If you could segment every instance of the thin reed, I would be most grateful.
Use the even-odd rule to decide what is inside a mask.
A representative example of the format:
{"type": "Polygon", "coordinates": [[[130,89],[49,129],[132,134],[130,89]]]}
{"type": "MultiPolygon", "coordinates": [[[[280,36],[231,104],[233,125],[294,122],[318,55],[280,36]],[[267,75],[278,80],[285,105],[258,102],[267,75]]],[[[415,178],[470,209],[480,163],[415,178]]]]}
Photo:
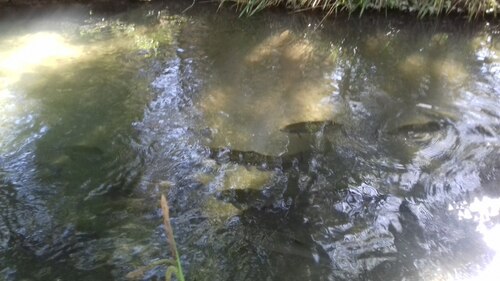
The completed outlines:
{"type": "Polygon", "coordinates": [[[173,259],[163,259],[155,261],[145,266],[142,266],[131,272],[126,275],[126,278],[130,280],[138,280],[142,278],[146,272],[158,266],[167,266],[165,277],[165,281],[171,281],[172,277],[174,274],[178,281],[185,281],[183,273],[179,255],[177,249],[173,231],[170,221],[169,209],[168,202],[165,196],[162,193],[160,203],[163,215],[163,225],[166,233],[170,251],[173,259]]]}
{"type": "Polygon", "coordinates": [[[167,268],[166,279],[168,281],[170,280],[174,273],[179,281],[184,281],[183,273],[179,255],[177,249],[175,240],[173,230],[171,226],[169,212],[169,208],[168,203],[166,198],[162,193],[161,198],[161,206],[163,214],[163,223],[172,257],[176,260],[176,267],[171,266],[167,268]]]}
{"type": "Polygon", "coordinates": [[[173,230],[170,223],[169,208],[168,203],[165,196],[162,193],[161,198],[161,205],[163,216],[163,222],[164,228],[166,233],[170,251],[173,258],[177,259],[178,256],[176,247],[176,243],[174,237],[173,230]]]}

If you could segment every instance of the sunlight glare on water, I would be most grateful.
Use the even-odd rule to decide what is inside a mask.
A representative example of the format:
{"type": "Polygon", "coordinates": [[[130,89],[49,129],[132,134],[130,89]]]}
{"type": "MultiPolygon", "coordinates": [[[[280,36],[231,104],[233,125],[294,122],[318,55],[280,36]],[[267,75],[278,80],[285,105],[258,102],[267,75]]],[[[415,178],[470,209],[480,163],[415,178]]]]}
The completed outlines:
{"type": "Polygon", "coordinates": [[[3,46],[8,46],[4,50],[0,52],[0,67],[3,71],[3,84],[10,84],[17,81],[23,73],[29,72],[40,66],[51,67],[56,67],[79,56],[82,52],[81,48],[70,44],[59,34],[51,32],[39,32],[32,34],[26,35],[18,38],[14,38],[2,43],[3,46]]]}
{"type": "Polygon", "coordinates": [[[493,220],[500,215],[500,198],[490,198],[486,196],[482,198],[475,198],[469,205],[459,206],[455,206],[451,204],[447,207],[451,211],[458,211],[458,216],[460,220],[467,220],[477,223],[477,231],[483,235],[483,239],[487,246],[495,252],[494,256],[488,265],[475,276],[457,279],[455,280],[466,281],[489,281],[498,280],[498,276],[500,276],[500,225],[492,223],[493,220]]]}
{"type": "Polygon", "coordinates": [[[38,32],[31,34],[0,40],[0,43],[3,47],[0,53],[0,126],[2,129],[2,133],[0,137],[0,153],[3,149],[5,144],[10,142],[7,138],[12,137],[12,131],[20,124],[29,124],[37,113],[37,103],[32,101],[26,100],[11,88],[22,79],[23,75],[34,73],[40,73],[40,69],[55,69],[73,61],[80,56],[82,52],[82,48],[69,43],[59,34],[52,32],[38,32]]]}

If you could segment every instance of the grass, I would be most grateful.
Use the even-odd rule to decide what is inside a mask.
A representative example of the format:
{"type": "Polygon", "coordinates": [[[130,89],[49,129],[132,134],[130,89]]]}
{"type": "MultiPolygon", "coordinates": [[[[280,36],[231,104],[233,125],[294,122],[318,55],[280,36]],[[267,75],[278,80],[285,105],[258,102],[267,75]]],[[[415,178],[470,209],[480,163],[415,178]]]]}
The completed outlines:
{"type": "Polygon", "coordinates": [[[275,6],[284,6],[294,11],[315,10],[321,10],[327,15],[343,12],[353,13],[357,12],[361,15],[367,10],[399,10],[403,11],[416,12],[420,18],[430,15],[434,15],[445,14],[454,12],[459,13],[466,13],[470,19],[487,14],[491,14],[495,16],[500,8],[500,0],[219,0],[222,4],[228,2],[235,3],[240,12],[240,16],[250,16],[265,8],[275,6]]]}

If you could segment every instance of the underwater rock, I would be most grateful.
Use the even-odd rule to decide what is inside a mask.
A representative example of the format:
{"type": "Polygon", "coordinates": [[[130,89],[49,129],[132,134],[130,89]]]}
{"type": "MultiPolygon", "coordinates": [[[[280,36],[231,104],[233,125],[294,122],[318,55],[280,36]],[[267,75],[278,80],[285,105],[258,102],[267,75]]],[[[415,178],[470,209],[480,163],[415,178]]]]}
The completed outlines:
{"type": "Polygon", "coordinates": [[[232,204],[212,197],[209,197],[206,201],[203,207],[203,212],[208,218],[212,223],[221,223],[225,222],[229,218],[239,215],[241,211],[232,204]]]}
{"type": "Polygon", "coordinates": [[[445,81],[452,86],[458,86],[466,82],[469,76],[466,69],[464,65],[452,59],[442,59],[433,61],[431,70],[433,75],[434,75],[441,81],[445,81]]]}
{"type": "Polygon", "coordinates": [[[302,40],[294,43],[284,49],[283,53],[285,58],[293,62],[307,62],[312,56],[314,48],[313,47],[309,41],[306,40],[302,40]]]}
{"type": "Polygon", "coordinates": [[[426,67],[427,61],[425,57],[420,53],[415,53],[407,56],[399,65],[399,69],[403,75],[405,75],[410,78],[415,77],[420,77],[425,74],[426,67]]]}
{"type": "Polygon", "coordinates": [[[194,176],[194,180],[199,183],[205,186],[209,184],[213,181],[215,180],[215,175],[213,175],[205,173],[199,173],[194,176]]]}
{"type": "Polygon", "coordinates": [[[290,30],[286,30],[278,34],[269,37],[259,44],[246,56],[245,61],[251,64],[258,63],[264,61],[269,57],[275,54],[282,56],[280,57],[290,62],[300,65],[310,61],[313,55],[314,47],[309,40],[297,38],[290,30]]]}
{"type": "Polygon", "coordinates": [[[255,167],[246,167],[238,165],[235,165],[226,170],[221,180],[216,183],[217,197],[218,198],[226,202],[233,204],[236,208],[245,209],[249,207],[249,206],[262,205],[262,201],[265,197],[264,192],[274,177],[275,173],[271,171],[264,171],[260,170],[255,167]]]}
{"type": "Polygon", "coordinates": [[[262,190],[265,184],[269,182],[273,175],[273,173],[269,171],[263,171],[259,170],[255,167],[250,167],[236,166],[236,168],[226,171],[222,185],[220,187],[221,190],[249,189],[256,190],[262,190]]]}
{"type": "Polygon", "coordinates": [[[270,37],[265,40],[256,47],[246,56],[245,61],[248,63],[257,63],[262,61],[275,52],[279,49],[283,48],[293,40],[293,33],[289,30],[285,30],[279,34],[270,37]]]}

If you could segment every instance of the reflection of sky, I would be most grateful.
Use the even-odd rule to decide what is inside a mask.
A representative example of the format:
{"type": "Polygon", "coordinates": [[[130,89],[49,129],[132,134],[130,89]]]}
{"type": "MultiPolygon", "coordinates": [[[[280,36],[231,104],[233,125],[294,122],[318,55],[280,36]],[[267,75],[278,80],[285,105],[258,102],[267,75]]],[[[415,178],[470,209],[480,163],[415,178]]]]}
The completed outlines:
{"type": "Polygon", "coordinates": [[[487,266],[477,275],[470,278],[466,278],[467,281],[475,281],[498,280],[500,275],[500,225],[491,226],[491,220],[500,215],[500,198],[494,198],[484,197],[480,199],[476,197],[470,205],[456,206],[449,205],[449,210],[458,210],[458,215],[460,220],[471,220],[478,223],[477,231],[483,235],[483,240],[491,249],[495,251],[495,256],[487,266]]]}

